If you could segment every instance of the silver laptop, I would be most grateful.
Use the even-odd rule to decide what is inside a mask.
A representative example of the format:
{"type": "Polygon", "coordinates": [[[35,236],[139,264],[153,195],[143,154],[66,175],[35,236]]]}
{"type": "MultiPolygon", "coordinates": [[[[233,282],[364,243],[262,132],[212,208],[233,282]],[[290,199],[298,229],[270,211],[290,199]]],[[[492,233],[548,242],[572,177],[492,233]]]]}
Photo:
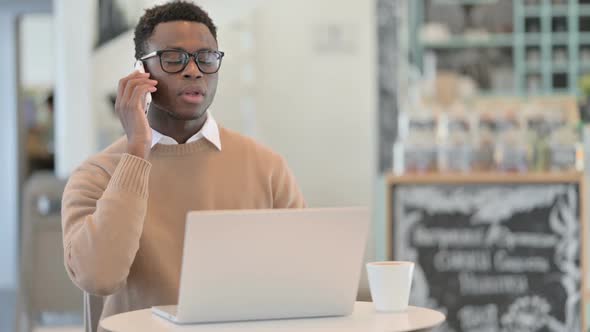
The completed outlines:
{"type": "Polygon", "coordinates": [[[240,210],[207,212],[189,212],[187,217],[178,305],[153,307],[152,312],[175,323],[196,323],[350,315],[352,312],[357,293],[370,221],[369,211],[365,208],[325,208],[313,209],[240,210]]]}

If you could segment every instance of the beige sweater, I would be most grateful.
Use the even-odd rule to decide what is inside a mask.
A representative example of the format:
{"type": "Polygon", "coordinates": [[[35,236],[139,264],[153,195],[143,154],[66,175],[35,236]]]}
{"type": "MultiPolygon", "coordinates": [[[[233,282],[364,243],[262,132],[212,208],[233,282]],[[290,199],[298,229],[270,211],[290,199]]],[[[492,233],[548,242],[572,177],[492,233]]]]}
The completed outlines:
{"type": "Polygon", "coordinates": [[[283,158],[250,139],[224,128],[220,128],[221,152],[205,139],[187,144],[154,146],[148,161],[126,154],[126,140],[122,138],[102,152],[92,157],[72,173],[65,190],[62,203],[62,217],[65,266],[73,282],[81,289],[92,294],[106,296],[102,317],[157,305],[177,303],[186,211],[202,210],[281,208],[298,208],[304,206],[304,201],[293,176],[283,158]]]}

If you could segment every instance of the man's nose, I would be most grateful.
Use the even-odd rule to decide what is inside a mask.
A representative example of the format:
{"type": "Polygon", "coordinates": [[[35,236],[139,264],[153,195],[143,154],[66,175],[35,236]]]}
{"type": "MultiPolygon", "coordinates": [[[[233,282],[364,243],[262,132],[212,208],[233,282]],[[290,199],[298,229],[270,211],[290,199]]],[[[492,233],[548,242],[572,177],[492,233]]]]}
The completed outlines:
{"type": "Polygon", "coordinates": [[[191,57],[190,59],[189,57],[189,62],[183,71],[183,77],[191,79],[195,79],[203,77],[203,74],[199,69],[193,57],[191,57]]]}

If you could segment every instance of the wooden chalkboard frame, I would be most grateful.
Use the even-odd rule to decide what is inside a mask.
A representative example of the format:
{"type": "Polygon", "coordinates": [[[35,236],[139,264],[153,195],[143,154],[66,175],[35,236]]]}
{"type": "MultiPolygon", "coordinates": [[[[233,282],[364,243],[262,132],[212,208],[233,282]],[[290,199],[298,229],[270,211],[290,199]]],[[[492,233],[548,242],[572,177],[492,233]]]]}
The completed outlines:
{"type": "Polygon", "coordinates": [[[386,258],[393,261],[394,256],[393,235],[395,222],[392,201],[395,187],[399,185],[418,184],[447,184],[451,185],[472,184],[552,184],[561,183],[578,185],[579,189],[581,242],[580,265],[582,275],[580,284],[581,304],[581,314],[582,332],[587,328],[586,309],[587,301],[590,297],[590,291],[586,289],[587,265],[586,251],[588,245],[586,236],[587,232],[586,219],[586,193],[584,176],[583,172],[553,172],[511,173],[484,172],[467,174],[455,173],[428,173],[397,175],[391,174],[386,177],[387,188],[386,192],[387,212],[385,247],[387,251],[386,258]]]}

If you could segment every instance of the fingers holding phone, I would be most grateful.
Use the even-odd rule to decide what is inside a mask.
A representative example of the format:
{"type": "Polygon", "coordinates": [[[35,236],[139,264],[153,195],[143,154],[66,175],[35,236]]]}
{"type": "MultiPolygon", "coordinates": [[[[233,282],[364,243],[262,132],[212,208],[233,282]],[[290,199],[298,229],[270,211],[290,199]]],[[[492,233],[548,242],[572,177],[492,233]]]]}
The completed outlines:
{"type": "MultiPolygon", "coordinates": [[[[145,94],[144,114],[145,113],[146,115],[149,109],[149,106],[152,100],[152,97],[150,92],[149,92],[145,94]]],[[[134,68],[140,73],[146,73],[143,63],[141,60],[137,60],[135,63],[134,68]]]]}
{"type": "Polygon", "coordinates": [[[146,100],[148,94],[156,91],[157,81],[149,78],[150,74],[135,71],[119,81],[117,97],[115,104],[115,109],[119,117],[128,139],[128,152],[144,159],[148,157],[151,147],[151,129],[147,120],[146,113],[146,100]]]}

